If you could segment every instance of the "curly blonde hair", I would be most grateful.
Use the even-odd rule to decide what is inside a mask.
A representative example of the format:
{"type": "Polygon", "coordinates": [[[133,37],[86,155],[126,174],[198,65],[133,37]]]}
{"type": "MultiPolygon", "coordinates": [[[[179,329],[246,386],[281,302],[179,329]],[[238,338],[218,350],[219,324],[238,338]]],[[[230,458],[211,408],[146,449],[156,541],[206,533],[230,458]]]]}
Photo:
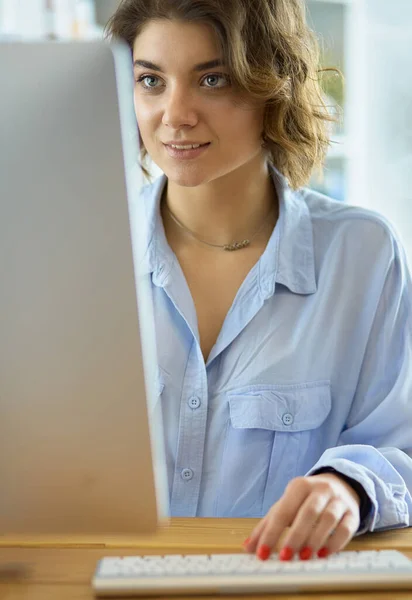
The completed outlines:
{"type": "MultiPolygon", "coordinates": [[[[330,121],[335,121],[324,102],[319,75],[324,69],[319,68],[320,51],[316,36],[309,27],[306,20],[304,0],[122,0],[118,8],[106,25],[106,37],[123,39],[132,50],[135,40],[147,22],[160,19],[169,19],[209,24],[216,34],[233,84],[239,92],[248,97],[265,103],[264,130],[263,140],[270,161],[288,180],[291,187],[297,189],[307,184],[314,169],[320,169],[324,162],[330,141],[330,121]]],[[[142,166],[146,175],[150,176],[144,164],[147,153],[141,140],[142,166]]]]}

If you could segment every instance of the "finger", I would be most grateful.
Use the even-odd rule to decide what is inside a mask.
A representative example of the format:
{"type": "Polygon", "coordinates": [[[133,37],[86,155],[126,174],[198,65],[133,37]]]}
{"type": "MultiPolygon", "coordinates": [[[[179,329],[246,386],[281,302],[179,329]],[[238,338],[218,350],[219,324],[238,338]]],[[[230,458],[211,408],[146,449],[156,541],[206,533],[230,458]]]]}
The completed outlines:
{"type": "Polygon", "coordinates": [[[328,541],[326,547],[330,553],[339,552],[346,546],[358,530],[359,524],[359,517],[357,513],[355,514],[351,511],[347,511],[337,526],[335,531],[328,541]]]}
{"type": "Polygon", "coordinates": [[[288,485],[283,496],[271,509],[267,515],[266,522],[257,544],[257,551],[258,557],[263,559],[268,558],[272,550],[277,543],[284,529],[292,524],[300,508],[310,493],[312,489],[311,483],[305,477],[299,477],[292,480],[288,485]]]}
{"type": "Polygon", "coordinates": [[[265,526],[266,520],[267,517],[264,517],[253,530],[249,537],[245,541],[243,544],[244,549],[248,552],[253,553],[256,551],[257,544],[259,540],[261,534],[265,526]]]}
{"type": "MultiPolygon", "coordinates": [[[[319,490],[313,491],[305,501],[301,507],[284,541],[284,547],[290,548],[294,553],[306,548],[313,550],[310,541],[314,531],[317,526],[330,502],[330,496],[331,494],[329,489],[325,489],[322,493],[319,490]]],[[[335,526],[343,515],[343,512],[334,524],[335,526]]],[[[306,552],[306,558],[310,558],[308,549],[306,552]]]]}
{"type": "Polygon", "coordinates": [[[321,514],[317,523],[311,532],[307,540],[307,546],[312,549],[313,554],[317,553],[321,548],[326,546],[333,531],[336,530],[347,510],[347,505],[339,499],[331,499],[321,514]]]}

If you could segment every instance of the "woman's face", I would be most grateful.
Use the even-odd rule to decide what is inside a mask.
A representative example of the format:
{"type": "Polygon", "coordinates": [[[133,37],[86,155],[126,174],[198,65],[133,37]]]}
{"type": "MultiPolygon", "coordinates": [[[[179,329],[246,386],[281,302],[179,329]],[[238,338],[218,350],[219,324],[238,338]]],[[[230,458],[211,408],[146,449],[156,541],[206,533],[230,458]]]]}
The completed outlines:
{"type": "Polygon", "coordinates": [[[135,41],[133,51],[135,79],[135,110],[143,142],[152,159],[170,180],[178,185],[191,187],[210,182],[236,170],[261,154],[263,159],[262,139],[264,108],[241,103],[230,83],[227,69],[222,62],[222,55],[213,31],[208,25],[166,20],[149,21],[135,41]],[[185,151],[172,149],[171,144],[181,145],[204,144],[200,149],[185,151]]]}

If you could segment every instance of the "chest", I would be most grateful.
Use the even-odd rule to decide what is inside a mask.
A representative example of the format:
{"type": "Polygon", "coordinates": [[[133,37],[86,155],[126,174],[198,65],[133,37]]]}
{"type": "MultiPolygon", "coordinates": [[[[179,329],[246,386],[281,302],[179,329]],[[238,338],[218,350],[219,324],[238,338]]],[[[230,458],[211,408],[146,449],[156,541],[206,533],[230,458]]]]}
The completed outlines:
{"type": "Polygon", "coordinates": [[[244,255],[240,256],[235,253],[215,253],[211,256],[205,254],[195,257],[186,255],[182,253],[178,258],[195,306],[201,347],[205,362],[215,343],[227,315],[242,284],[261,256],[261,250],[254,250],[249,252],[243,251],[244,255]]]}

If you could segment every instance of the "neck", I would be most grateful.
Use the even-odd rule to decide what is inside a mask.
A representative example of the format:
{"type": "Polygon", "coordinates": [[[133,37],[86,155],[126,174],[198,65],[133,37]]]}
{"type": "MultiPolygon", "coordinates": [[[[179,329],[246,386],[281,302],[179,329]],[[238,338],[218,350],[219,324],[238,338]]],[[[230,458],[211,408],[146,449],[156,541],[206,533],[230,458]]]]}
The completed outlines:
{"type": "MultiPolygon", "coordinates": [[[[263,224],[272,207],[277,209],[277,198],[266,160],[255,160],[225,176],[193,188],[179,186],[169,181],[165,193],[164,200],[169,210],[183,225],[201,238],[223,245],[235,240],[241,240],[248,237],[263,224]]],[[[166,230],[175,225],[164,210],[163,215],[166,230]]],[[[187,238],[188,243],[194,241],[187,238]]]]}

